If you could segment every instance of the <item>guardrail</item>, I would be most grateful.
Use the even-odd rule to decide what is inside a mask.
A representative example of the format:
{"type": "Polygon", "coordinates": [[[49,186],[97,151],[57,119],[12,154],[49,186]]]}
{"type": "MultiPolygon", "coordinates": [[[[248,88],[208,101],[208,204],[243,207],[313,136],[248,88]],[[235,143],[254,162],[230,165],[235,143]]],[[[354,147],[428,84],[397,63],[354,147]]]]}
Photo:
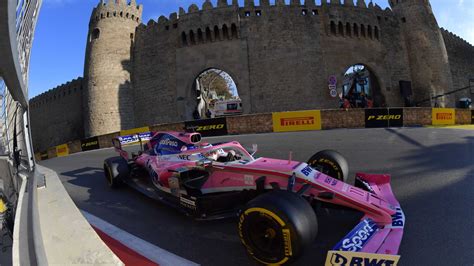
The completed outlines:
{"type": "Polygon", "coordinates": [[[89,150],[112,147],[112,139],[121,136],[126,136],[151,131],[177,131],[190,130],[198,132],[205,136],[248,134],[278,132],[285,132],[311,130],[326,130],[340,128],[373,128],[427,126],[432,125],[456,125],[474,124],[474,110],[446,108],[375,108],[371,109],[344,109],[312,110],[266,113],[244,115],[182,122],[156,125],[133,129],[125,130],[82,140],[76,140],[50,148],[46,151],[39,152],[35,154],[37,161],[58,157],[89,150]]]}

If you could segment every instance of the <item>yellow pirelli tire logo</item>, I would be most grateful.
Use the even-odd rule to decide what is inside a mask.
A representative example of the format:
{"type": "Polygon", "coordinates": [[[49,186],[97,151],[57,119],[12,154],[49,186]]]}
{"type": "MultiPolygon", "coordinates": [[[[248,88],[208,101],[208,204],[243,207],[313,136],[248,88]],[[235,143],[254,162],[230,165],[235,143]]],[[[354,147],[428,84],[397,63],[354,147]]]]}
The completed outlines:
{"type": "Polygon", "coordinates": [[[273,126],[274,132],[283,132],[298,131],[317,130],[321,130],[321,114],[320,110],[312,110],[310,111],[281,112],[272,113],[273,126]]]}
{"type": "Polygon", "coordinates": [[[433,108],[432,111],[432,125],[455,125],[455,109],[451,108],[433,108]]]}
{"type": "Polygon", "coordinates": [[[400,258],[400,256],[396,255],[379,254],[365,253],[359,252],[337,251],[329,251],[326,259],[325,266],[351,266],[355,265],[360,266],[367,266],[371,265],[384,266],[393,266],[397,265],[400,258]]]}
{"type": "Polygon", "coordinates": [[[248,209],[240,215],[239,224],[238,226],[239,230],[239,235],[242,243],[247,249],[250,255],[256,260],[266,265],[281,265],[289,261],[290,258],[293,254],[291,239],[291,232],[287,227],[287,223],[283,220],[275,213],[267,209],[258,207],[253,207],[248,209]],[[245,222],[246,217],[253,214],[260,215],[275,221],[280,227],[280,228],[284,243],[284,255],[280,261],[272,263],[267,262],[263,261],[256,256],[253,249],[245,240],[244,232],[242,227],[245,222]]]}

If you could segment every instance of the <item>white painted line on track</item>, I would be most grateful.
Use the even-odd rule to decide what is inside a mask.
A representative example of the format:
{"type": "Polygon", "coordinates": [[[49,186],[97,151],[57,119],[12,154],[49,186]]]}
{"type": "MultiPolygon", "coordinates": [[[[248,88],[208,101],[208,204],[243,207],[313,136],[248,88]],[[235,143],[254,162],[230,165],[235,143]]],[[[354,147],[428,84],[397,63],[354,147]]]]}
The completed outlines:
{"type": "Polygon", "coordinates": [[[92,225],[136,252],[161,266],[195,266],[200,265],[178,256],[133,235],[101,219],[81,209],[82,213],[87,220],[92,225]]]}

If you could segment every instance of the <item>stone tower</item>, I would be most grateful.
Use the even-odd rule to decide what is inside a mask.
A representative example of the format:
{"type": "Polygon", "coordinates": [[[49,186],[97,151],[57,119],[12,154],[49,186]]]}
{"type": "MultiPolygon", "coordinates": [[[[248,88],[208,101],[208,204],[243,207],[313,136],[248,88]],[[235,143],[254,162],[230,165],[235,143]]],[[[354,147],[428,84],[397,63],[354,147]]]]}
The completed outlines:
{"type": "Polygon", "coordinates": [[[133,94],[131,82],[131,53],[136,27],[141,23],[142,5],[137,5],[135,0],[129,3],[125,0],[112,0],[106,1],[102,0],[93,11],[90,19],[84,70],[85,86],[83,95],[84,111],[84,128],[86,137],[100,135],[134,127],[133,102],[133,94]]]}
{"type": "MultiPolygon", "coordinates": [[[[440,95],[453,89],[452,77],[448,60],[448,56],[443,37],[431,7],[429,0],[388,0],[395,14],[401,22],[402,33],[405,39],[410,67],[414,98],[415,102],[429,98],[434,95],[440,95]]],[[[438,102],[441,106],[448,104],[441,97],[438,102]]],[[[428,101],[425,105],[429,105],[428,101]]]]}

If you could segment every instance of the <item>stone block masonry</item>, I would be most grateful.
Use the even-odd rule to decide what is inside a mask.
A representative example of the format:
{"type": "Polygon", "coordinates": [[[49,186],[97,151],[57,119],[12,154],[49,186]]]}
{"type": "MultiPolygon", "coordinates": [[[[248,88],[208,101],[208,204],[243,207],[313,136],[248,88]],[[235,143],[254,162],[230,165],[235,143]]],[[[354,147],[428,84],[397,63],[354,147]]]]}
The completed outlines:
{"type": "MultiPolygon", "coordinates": [[[[329,96],[328,77],[334,75],[337,79],[337,88],[341,91],[345,71],[354,64],[364,64],[370,71],[379,85],[372,92],[377,107],[404,107],[404,101],[399,88],[400,81],[411,81],[414,101],[467,86],[469,78],[474,78],[474,47],[452,33],[439,28],[428,1],[412,0],[389,1],[391,7],[384,10],[377,5],[360,0],[354,1],[323,1],[319,5],[312,0],[269,3],[271,1],[245,1],[242,7],[237,1],[219,0],[214,7],[211,1],[206,1],[200,6],[194,4],[175,13],[141,24],[141,17],[144,7],[134,1],[100,1],[93,11],[90,19],[85,58],[84,77],[61,86],[69,88],[73,83],[82,89],[73,97],[63,96],[63,90],[57,88],[31,100],[32,133],[35,150],[40,150],[80,138],[111,133],[137,127],[175,123],[177,130],[181,121],[191,120],[197,104],[194,79],[204,71],[214,67],[227,72],[235,82],[242,102],[244,114],[260,114],[253,119],[259,119],[271,112],[337,108],[339,99],[329,96]]],[[[327,127],[363,127],[363,111],[351,110],[345,112],[333,110],[322,114],[323,124],[327,127]]],[[[406,112],[408,124],[425,123],[417,118],[428,119],[423,109],[406,112]]],[[[438,102],[452,108],[461,97],[472,96],[464,91],[442,99],[438,102]]],[[[250,117],[228,118],[243,123],[248,128],[229,128],[230,132],[250,131],[250,117]]],[[[268,131],[268,124],[258,124],[255,131],[268,131]]]]}
{"type": "Polygon", "coordinates": [[[43,151],[50,147],[66,143],[76,139],[80,139],[84,137],[83,115],[83,108],[82,99],[84,87],[82,78],[78,78],[73,80],[41,94],[31,99],[29,103],[30,107],[30,113],[31,129],[33,142],[33,146],[36,151],[43,151]]]}

